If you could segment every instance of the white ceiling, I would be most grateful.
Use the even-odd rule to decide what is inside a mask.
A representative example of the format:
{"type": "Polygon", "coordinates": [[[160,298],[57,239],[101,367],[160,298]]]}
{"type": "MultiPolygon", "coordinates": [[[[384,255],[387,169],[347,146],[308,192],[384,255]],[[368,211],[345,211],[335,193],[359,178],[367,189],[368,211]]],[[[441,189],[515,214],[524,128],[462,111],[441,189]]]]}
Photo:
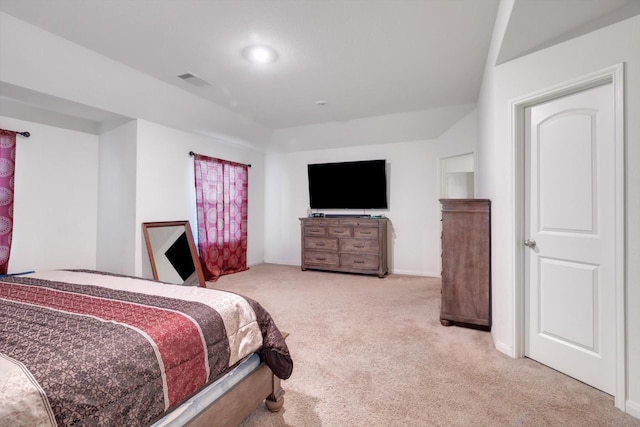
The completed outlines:
{"type": "MultiPolygon", "coordinates": [[[[500,0],[179,0],[0,0],[0,10],[119,62],[226,108],[270,129],[277,129],[476,103],[500,0]],[[249,43],[264,43],[278,50],[279,61],[265,66],[247,64],[240,52],[249,43]],[[211,83],[208,87],[193,87],[176,76],[190,72],[211,83]],[[326,100],[326,106],[315,105],[317,100],[326,100]]],[[[503,62],[631,16],[640,13],[640,0],[516,0],[497,62],[503,62]]],[[[38,103],[35,94],[21,95],[20,88],[0,84],[0,101],[5,104],[38,103]]],[[[55,101],[49,98],[37,107],[55,110],[55,101]]]]}

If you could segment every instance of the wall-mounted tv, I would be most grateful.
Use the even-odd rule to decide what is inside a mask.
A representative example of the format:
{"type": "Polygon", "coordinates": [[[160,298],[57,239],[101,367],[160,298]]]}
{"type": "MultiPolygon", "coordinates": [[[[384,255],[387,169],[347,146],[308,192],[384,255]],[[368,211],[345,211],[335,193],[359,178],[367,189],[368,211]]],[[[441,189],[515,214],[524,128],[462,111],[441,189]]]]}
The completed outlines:
{"type": "Polygon", "coordinates": [[[308,164],[308,172],[310,207],[314,209],[387,209],[387,191],[386,164],[385,160],[369,160],[363,161],[314,164],[308,164]]]}

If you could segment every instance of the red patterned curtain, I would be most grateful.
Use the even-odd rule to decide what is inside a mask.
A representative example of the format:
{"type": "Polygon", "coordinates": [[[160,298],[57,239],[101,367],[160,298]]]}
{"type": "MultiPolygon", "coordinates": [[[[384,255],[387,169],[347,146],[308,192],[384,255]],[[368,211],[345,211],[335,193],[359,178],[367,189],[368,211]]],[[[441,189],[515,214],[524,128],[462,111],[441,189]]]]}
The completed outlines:
{"type": "Polygon", "coordinates": [[[0,274],[6,274],[8,270],[8,266],[10,254],[13,226],[14,184],[14,178],[16,147],[16,132],[0,129],[0,274]]]}
{"type": "Polygon", "coordinates": [[[222,275],[247,270],[246,254],[247,250],[248,176],[248,166],[236,163],[195,154],[194,166],[195,170],[196,201],[198,228],[198,246],[200,259],[206,280],[215,280],[222,275]]]}

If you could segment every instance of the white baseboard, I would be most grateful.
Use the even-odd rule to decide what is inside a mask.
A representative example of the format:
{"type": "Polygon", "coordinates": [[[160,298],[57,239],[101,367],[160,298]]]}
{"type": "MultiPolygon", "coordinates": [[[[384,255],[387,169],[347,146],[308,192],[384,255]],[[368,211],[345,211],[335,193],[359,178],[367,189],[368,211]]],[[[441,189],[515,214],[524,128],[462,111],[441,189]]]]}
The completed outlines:
{"type": "MultiPolygon", "coordinates": [[[[396,269],[388,272],[390,274],[407,275],[413,276],[432,277],[440,277],[440,273],[409,270],[400,270],[396,269]]],[[[292,266],[300,266],[300,261],[283,260],[279,259],[265,259],[263,263],[274,264],[292,266]]],[[[253,264],[254,265],[262,264],[260,262],[253,264]]]]}
{"type": "Polygon", "coordinates": [[[497,350],[506,355],[513,358],[515,357],[514,355],[513,348],[512,346],[498,341],[494,341],[494,345],[496,349],[497,350]]]}
{"type": "Polygon", "coordinates": [[[295,261],[287,260],[269,259],[265,259],[263,263],[272,264],[283,265],[292,266],[296,266],[300,267],[300,260],[295,261]]]}
{"type": "Polygon", "coordinates": [[[434,277],[440,277],[440,274],[439,274],[432,272],[417,271],[411,270],[406,270],[394,269],[393,271],[389,271],[389,274],[408,275],[413,276],[434,277]]]}
{"type": "Polygon", "coordinates": [[[635,402],[628,400],[625,403],[625,409],[628,414],[636,418],[640,419],[640,403],[635,402]]]}

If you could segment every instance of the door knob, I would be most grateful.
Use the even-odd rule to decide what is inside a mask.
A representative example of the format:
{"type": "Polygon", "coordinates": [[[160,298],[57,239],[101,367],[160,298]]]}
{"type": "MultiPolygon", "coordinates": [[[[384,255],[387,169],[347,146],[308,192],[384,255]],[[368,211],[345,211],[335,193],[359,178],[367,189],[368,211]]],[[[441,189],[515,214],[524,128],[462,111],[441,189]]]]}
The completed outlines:
{"type": "Polygon", "coordinates": [[[528,247],[533,248],[537,245],[536,244],[535,240],[526,239],[524,242],[524,245],[528,247]]]}

